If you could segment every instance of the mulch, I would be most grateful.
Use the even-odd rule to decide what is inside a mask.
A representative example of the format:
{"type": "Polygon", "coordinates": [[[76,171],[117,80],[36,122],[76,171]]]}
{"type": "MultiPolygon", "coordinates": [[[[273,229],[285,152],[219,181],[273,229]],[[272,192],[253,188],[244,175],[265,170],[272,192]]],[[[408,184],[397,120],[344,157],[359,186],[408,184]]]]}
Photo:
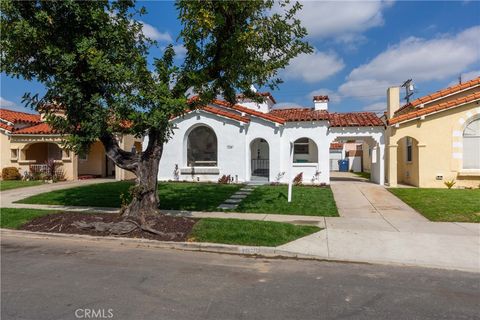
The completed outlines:
{"type": "MultiPolygon", "coordinates": [[[[108,232],[101,232],[91,229],[81,229],[72,224],[79,221],[86,222],[119,222],[123,221],[123,217],[117,213],[93,213],[71,212],[63,212],[42,216],[34,219],[23,225],[20,229],[29,231],[87,235],[98,236],[116,236],[108,232]]],[[[136,238],[140,238],[164,241],[187,241],[188,236],[198,219],[182,217],[176,217],[160,214],[148,218],[148,222],[153,229],[169,234],[164,236],[155,234],[137,229],[129,233],[121,235],[121,237],[136,238]],[[175,232],[175,237],[170,235],[175,232]]]]}

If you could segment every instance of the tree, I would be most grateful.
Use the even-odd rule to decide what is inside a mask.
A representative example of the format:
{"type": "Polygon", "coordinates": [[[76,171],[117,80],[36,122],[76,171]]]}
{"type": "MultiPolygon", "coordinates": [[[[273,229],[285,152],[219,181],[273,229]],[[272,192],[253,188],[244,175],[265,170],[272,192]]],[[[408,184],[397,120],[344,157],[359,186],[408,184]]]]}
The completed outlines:
{"type": "Polygon", "coordinates": [[[176,6],[182,27],[179,37],[188,52],[182,65],[175,64],[174,44],[167,46],[162,57],[155,59],[149,66],[148,59],[149,50],[155,43],[143,35],[139,19],[146,10],[136,7],[134,0],[104,1],[20,1],[6,0],[1,2],[1,71],[13,77],[22,77],[28,80],[34,79],[45,85],[47,91],[44,96],[25,94],[26,105],[44,108],[49,123],[58,131],[65,134],[66,147],[78,153],[83,152],[96,140],[103,142],[107,154],[119,167],[136,174],[136,183],[132,190],[132,201],[122,212],[126,218],[143,226],[147,215],[157,213],[159,202],[157,191],[157,174],[164,144],[173,133],[168,120],[191,109],[204,105],[220,94],[233,104],[237,91],[255,99],[259,99],[250,88],[254,85],[275,88],[281,81],[277,76],[277,71],[286,66],[291,59],[299,54],[312,52],[312,48],[304,40],[306,32],[294,15],[302,6],[284,1],[276,3],[272,0],[238,1],[176,1],[176,6]],[[145,152],[136,153],[121,149],[116,138],[118,133],[149,137],[145,152]],[[60,105],[65,111],[65,117],[55,116],[54,109],[60,105]],[[186,93],[190,89],[198,94],[198,99],[188,99],[186,93]]]}

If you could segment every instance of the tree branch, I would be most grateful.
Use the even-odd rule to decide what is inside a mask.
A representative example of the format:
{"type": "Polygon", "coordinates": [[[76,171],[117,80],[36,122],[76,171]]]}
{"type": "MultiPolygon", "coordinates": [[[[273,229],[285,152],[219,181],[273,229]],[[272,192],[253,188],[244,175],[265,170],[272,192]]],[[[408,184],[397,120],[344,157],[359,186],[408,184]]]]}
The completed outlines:
{"type": "Polygon", "coordinates": [[[112,134],[107,133],[100,137],[100,141],[104,144],[105,149],[108,156],[115,164],[121,168],[132,172],[136,171],[138,167],[139,157],[136,153],[126,151],[120,148],[118,142],[112,134]]]}

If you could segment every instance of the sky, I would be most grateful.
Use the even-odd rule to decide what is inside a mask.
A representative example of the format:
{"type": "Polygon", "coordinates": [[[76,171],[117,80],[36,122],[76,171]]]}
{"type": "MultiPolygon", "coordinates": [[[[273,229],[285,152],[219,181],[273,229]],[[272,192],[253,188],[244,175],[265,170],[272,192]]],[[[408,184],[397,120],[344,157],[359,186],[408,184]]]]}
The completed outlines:
{"type": "MultiPolygon", "coordinates": [[[[330,99],[329,110],[333,112],[370,111],[380,113],[386,109],[386,91],[389,86],[401,85],[404,81],[411,78],[415,85],[415,97],[419,97],[459,82],[459,75],[465,81],[480,76],[480,1],[388,1],[305,1],[298,16],[308,31],[307,41],[315,48],[313,54],[296,57],[286,69],[280,71],[280,77],[285,81],[273,92],[278,108],[293,107],[313,107],[312,96],[317,95],[328,95],[330,99]]],[[[176,46],[179,64],[186,51],[177,40],[180,27],[173,1],[141,1],[137,4],[146,8],[148,13],[141,17],[144,34],[158,42],[158,47],[152,48],[150,58],[159,57],[167,44],[171,43],[176,46]]],[[[45,90],[41,84],[20,79],[13,79],[1,73],[0,107],[26,111],[21,102],[23,94],[27,92],[43,94],[45,90]]]]}

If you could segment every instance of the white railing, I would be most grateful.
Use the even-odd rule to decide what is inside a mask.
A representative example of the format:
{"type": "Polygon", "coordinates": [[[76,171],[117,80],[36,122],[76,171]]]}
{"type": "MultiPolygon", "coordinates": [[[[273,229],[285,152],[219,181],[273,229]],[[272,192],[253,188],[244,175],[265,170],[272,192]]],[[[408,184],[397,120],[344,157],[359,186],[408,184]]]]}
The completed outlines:
{"type": "Polygon", "coordinates": [[[32,164],[29,166],[30,170],[31,171],[37,173],[42,173],[47,174],[48,172],[48,168],[46,164],[32,164]]]}

